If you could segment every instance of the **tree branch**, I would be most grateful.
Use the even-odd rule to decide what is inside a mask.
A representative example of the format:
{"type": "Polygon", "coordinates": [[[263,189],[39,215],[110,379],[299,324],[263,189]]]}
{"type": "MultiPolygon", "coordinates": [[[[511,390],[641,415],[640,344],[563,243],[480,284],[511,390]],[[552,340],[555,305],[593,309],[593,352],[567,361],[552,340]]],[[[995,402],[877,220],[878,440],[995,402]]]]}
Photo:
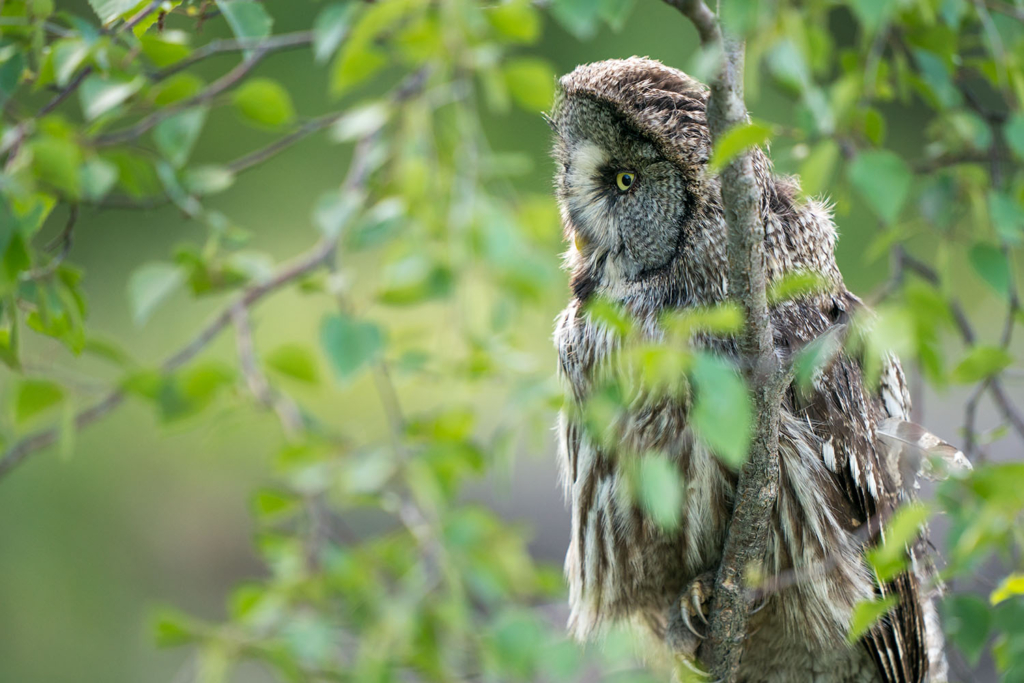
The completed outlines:
{"type": "MultiPolygon", "coordinates": [[[[782,393],[788,380],[776,353],[767,299],[764,242],[765,230],[761,216],[762,191],[753,166],[754,151],[747,151],[735,157],[720,174],[722,200],[728,227],[729,293],[743,307],[746,323],[738,344],[754,398],[756,421],[748,460],[739,474],[731,522],[716,580],[709,631],[699,653],[716,677],[730,681],[736,678],[746,636],[751,596],[745,582],[749,567],[759,565],[765,553],[770,512],[777,497],[779,420],[782,393]]],[[[724,60],[716,77],[712,81],[707,116],[713,142],[718,142],[727,130],[748,120],[743,94],[744,45],[724,37],[716,17],[701,0],[665,0],[688,17],[698,30],[704,50],[721,50],[724,60]]]]}
{"type": "Polygon", "coordinates": [[[67,221],[62,231],[51,244],[51,248],[61,245],[60,252],[44,265],[19,274],[19,280],[23,282],[48,278],[55,273],[70,251],[72,245],[74,228],[77,221],[79,209],[77,204],[71,204],[69,210],[67,221]]]}
{"type": "Polygon", "coordinates": [[[199,62],[217,54],[250,50],[269,52],[307,46],[313,42],[313,31],[299,31],[253,40],[222,39],[212,41],[197,49],[184,59],[152,75],[152,81],[157,82],[186,69],[199,62]]]}
{"type": "MultiPolygon", "coordinates": [[[[249,308],[271,293],[319,268],[334,250],[337,238],[323,240],[312,249],[281,269],[269,280],[249,287],[229,305],[216,315],[183,347],[166,359],[160,366],[162,372],[169,373],[179,369],[209,345],[232,321],[232,311],[237,307],[249,308]]],[[[56,442],[61,432],[57,427],[50,427],[24,437],[9,448],[0,459],[0,481],[31,454],[56,442]]],[[[129,395],[125,390],[120,388],[112,391],[95,404],[81,411],[75,416],[74,423],[76,429],[82,429],[103,417],[121,405],[129,395]]]]}
{"type": "Polygon", "coordinates": [[[267,50],[257,50],[248,58],[243,61],[222,77],[194,96],[180,103],[159,110],[143,118],[133,125],[95,137],[94,142],[95,147],[102,147],[126,143],[136,139],[166,119],[190,108],[210,102],[217,96],[238,84],[267,54],[267,50]]]}
{"type": "MultiPolygon", "coordinates": [[[[344,116],[347,112],[342,110],[311,119],[289,133],[263,147],[248,153],[224,165],[224,168],[235,174],[241,173],[270,159],[305,138],[327,128],[344,116]]],[[[164,206],[172,201],[164,194],[137,200],[125,195],[114,195],[98,201],[93,205],[106,208],[150,210],[164,206]]]]}
{"type": "MultiPolygon", "coordinates": [[[[181,367],[208,346],[234,319],[236,308],[249,309],[270,294],[316,270],[331,263],[341,234],[339,230],[335,235],[324,238],[311,249],[280,268],[272,277],[247,288],[207,323],[186,345],[162,362],[161,369],[166,374],[181,367]]],[[[25,436],[6,450],[0,460],[0,481],[30,455],[56,442],[60,433],[59,427],[50,427],[25,436]]],[[[346,192],[362,192],[368,182],[373,139],[380,133],[375,129],[357,144],[343,188],[346,192]]],[[[74,428],[80,429],[91,424],[120,406],[129,395],[124,389],[118,388],[109,393],[95,404],[79,412],[74,419],[74,428]]],[[[428,73],[427,69],[421,69],[402,82],[392,96],[393,101],[399,103],[419,93],[425,84],[428,73]]]]}
{"type": "MultiPolygon", "coordinates": [[[[10,143],[4,146],[0,152],[8,152],[8,164],[12,161],[25,138],[29,132],[33,122],[41,118],[55,109],[81,86],[84,81],[93,71],[93,67],[89,65],[76,75],[72,80],[38,111],[32,119],[23,121],[18,124],[14,135],[10,137],[10,143]]],[[[150,14],[158,9],[164,0],[153,0],[115,31],[115,35],[124,31],[130,31],[150,14]]]]}
{"type": "Polygon", "coordinates": [[[248,388],[258,402],[276,413],[288,438],[293,439],[304,430],[305,424],[299,407],[288,397],[272,389],[268,380],[259,367],[255,351],[255,346],[248,307],[237,305],[231,309],[232,320],[236,333],[236,346],[240,366],[248,388]]]}

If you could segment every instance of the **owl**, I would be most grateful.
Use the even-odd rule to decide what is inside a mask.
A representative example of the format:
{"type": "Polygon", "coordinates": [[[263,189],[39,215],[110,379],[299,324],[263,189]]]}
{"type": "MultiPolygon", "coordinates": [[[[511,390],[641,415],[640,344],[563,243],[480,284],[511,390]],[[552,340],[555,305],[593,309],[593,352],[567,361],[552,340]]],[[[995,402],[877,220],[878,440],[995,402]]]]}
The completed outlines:
{"type": "MultiPolygon", "coordinates": [[[[569,631],[583,640],[611,621],[630,620],[643,625],[687,661],[700,644],[732,508],[737,472],[723,463],[688,423],[689,400],[685,395],[650,392],[630,400],[597,435],[584,410],[623,341],[602,319],[589,313],[588,302],[599,297],[621,306],[645,340],[664,340],[663,312],[723,303],[728,297],[727,231],[718,177],[708,166],[712,144],[706,119],[707,88],[689,76],[650,59],[636,57],[584,65],[562,78],[548,121],[554,131],[555,189],[568,246],[571,299],[555,323],[558,371],[568,397],[557,426],[564,491],[572,513],[571,538],[565,564],[570,596],[569,631]],[[665,454],[684,486],[679,525],[669,530],[650,521],[634,498],[624,460],[650,453],[665,454]]],[[[922,453],[909,444],[936,444],[934,437],[908,422],[910,399],[899,360],[885,357],[877,382],[866,382],[863,359],[842,350],[815,374],[811,389],[788,388],[781,408],[778,497],[771,512],[762,576],[791,578],[765,594],[750,620],[739,680],[745,683],[902,683],[946,680],[943,640],[934,601],[937,588],[922,540],[910,548],[911,568],[883,583],[864,559],[865,543],[877,540],[885,519],[914,491],[922,453]],[[846,641],[853,611],[858,602],[896,595],[898,604],[855,645],[846,641]]],[[[766,273],[771,282],[801,270],[818,274],[824,288],[770,307],[777,353],[784,358],[846,325],[865,305],[846,288],[833,256],[837,232],[826,203],[801,198],[797,179],[774,175],[769,157],[755,148],[754,166],[765,233],[766,273]]],[[[709,352],[737,360],[736,340],[705,335],[692,342],[709,352]]],[[[948,458],[962,465],[962,454],[940,441],[948,458]]]]}

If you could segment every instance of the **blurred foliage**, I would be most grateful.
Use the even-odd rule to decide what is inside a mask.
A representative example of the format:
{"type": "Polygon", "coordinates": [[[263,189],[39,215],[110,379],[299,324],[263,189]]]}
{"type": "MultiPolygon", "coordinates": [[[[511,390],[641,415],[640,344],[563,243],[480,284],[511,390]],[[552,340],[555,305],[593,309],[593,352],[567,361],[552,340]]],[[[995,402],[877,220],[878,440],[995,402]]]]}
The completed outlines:
{"type": "MultiPolygon", "coordinates": [[[[45,446],[70,456],[78,431],[129,399],[149,406],[164,423],[214,423],[225,401],[267,411],[281,424],[274,482],[252,494],[257,549],[269,574],[233,590],[224,622],[200,619],[168,607],[153,616],[156,643],[196,652],[190,680],[212,683],[232,679],[243,662],[260,662],[280,680],[665,680],[659,662],[637,663],[644,646],[617,632],[585,652],[563,636],[560,575],[530,559],[524,531],[463,497],[464,484],[501,468],[531,435],[542,434],[560,400],[546,369],[531,364],[520,325],[563,287],[556,260],[558,215],[549,196],[518,181],[536,166],[528,154],[494,150],[489,127],[513,106],[534,113],[549,107],[557,74],[533,48],[552,21],[582,40],[629,22],[632,0],[317,2],[314,22],[295,31],[275,32],[281,18],[255,0],[93,0],[73,12],[50,0],[1,0],[0,5],[0,153],[0,351],[10,398],[1,420],[3,476],[45,446]],[[170,205],[195,227],[194,237],[160,259],[138,263],[125,285],[132,320],[142,327],[177,295],[223,306],[159,366],[95,332],[73,246],[91,238],[76,231],[81,212],[146,210],[170,205]],[[309,225],[307,250],[283,263],[254,247],[251,234],[215,203],[245,173],[316,133],[324,135],[350,165],[344,182],[322,194],[295,223],[309,225]],[[248,316],[264,299],[287,289],[324,307],[318,337],[257,349],[248,316]],[[380,402],[389,428],[385,439],[368,438],[359,424],[320,418],[300,399],[304,387],[363,387],[367,403],[380,402]],[[99,401],[63,374],[23,363],[27,349],[48,337],[79,358],[112,366],[117,377],[99,401]],[[320,90],[337,109],[307,116],[289,80],[267,77],[255,69],[270,54],[296,49],[311,53],[320,90]],[[233,159],[201,155],[207,122],[224,111],[272,140],[233,159]],[[235,335],[235,363],[203,352],[220,334],[235,335]],[[429,408],[406,412],[400,388],[413,384],[430,396],[429,408]],[[501,406],[474,400],[499,386],[501,406]],[[232,36],[210,39],[205,29],[222,23],[232,36]],[[232,60],[222,72],[206,68],[215,57],[232,60]]],[[[1012,3],[957,0],[860,0],[721,3],[725,26],[747,39],[747,99],[780,93],[792,103],[791,115],[736,128],[715,152],[715,167],[745,148],[772,141],[781,171],[799,172],[807,195],[830,194],[840,215],[865,205],[877,227],[867,259],[891,258],[892,272],[875,317],[848,340],[875,365],[888,351],[898,352],[935,386],[974,385],[963,434],[969,456],[1022,425],[1001,380],[1021,366],[1010,341],[1019,322],[1016,255],[1024,239],[1024,113],[1024,9],[1012,3]],[[965,277],[975,278],[1007,315],[974,330],[960,301],[965,277]],[[973,417],[981,393],[991,392],[1007,426],[978,434],[973,417]],[[909,112],[924,124],[912,130],[901,124],[909,112]]],[[[952,529],[947,580],[968,576],[995,555],[1011,569],[990,596],[953,592],[943,607],[951,640],[973,664],[989,649],[1005,681],[1024,681],[1024,587],[1021,544],[1024,472],[1015,464],[985,464],[943,485],[934,507],[947,513],[952,529]]],[[[734,308],[666,315],[666,345],[626,344],[620,369],[586,406],[587,419],[604,434],[623,403],[642,390],[693,391],[695,429],[731,467],[743,463],[749,438],[750,402],[740,373],[721,359],[687,349],[693,334],[731,334],[743,323],[734,308]]],[[[631,493],[661,526],[677,525],[684,484],[662,454],[638,458],[631,493]]],[[[926,515],[912,507],[890,522],[888,541],[868,556],[883,577],[905,566],[904,547],[926,515]]],[[[631,322],[612,302],[594,301],[586,311],[625,339],[634,335],[631,322]]],[[[841,341],[807,348],[796,361],[797,381],[808,381],[841,341]]],[[[775,300],[808,294],[821,284],[809,273],[774,285],[775,300]]],[[[879,601],[859,608],[851,634],[863,632],[892,605],[879,601]]],[[[699,54],[686,68],[706,80],[714,71],[717,55],[699,54]]]]}

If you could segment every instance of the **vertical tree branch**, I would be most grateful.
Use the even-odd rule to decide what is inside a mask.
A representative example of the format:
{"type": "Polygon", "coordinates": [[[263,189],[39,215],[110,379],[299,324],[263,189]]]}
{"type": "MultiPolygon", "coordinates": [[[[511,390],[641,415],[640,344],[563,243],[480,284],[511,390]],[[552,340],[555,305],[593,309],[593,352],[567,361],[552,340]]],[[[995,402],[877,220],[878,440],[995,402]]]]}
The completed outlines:
{"type": "MultiPolygon", "coordinates": [[[[748,460],[739,474],[732,517],[717,576],[708,635],[698,654],[718,679],[736,680],[747,629],[751,593],[745,584],[749,567],[759,565],[765,554],[769,516],[777,496],[779,420],[781,397],[787,378],[776,355],[766,293],[764,229],[761,213],[762,191],[755,172],[753,150],[737,155],[720,174],[722,200],[728,227],[729,293],[744,310],[746,323],[740,338],[740,349],[755,403],[755,427],[748,460]]],[[[701,0],[666,0],[691,20],[699,32],[704,49],[722,53],[722,64],[712,83],[706,118],[715,144],[730,127],[747,122],[743,93],[744,44],[725,37],[716,17],[701,0]]]]}

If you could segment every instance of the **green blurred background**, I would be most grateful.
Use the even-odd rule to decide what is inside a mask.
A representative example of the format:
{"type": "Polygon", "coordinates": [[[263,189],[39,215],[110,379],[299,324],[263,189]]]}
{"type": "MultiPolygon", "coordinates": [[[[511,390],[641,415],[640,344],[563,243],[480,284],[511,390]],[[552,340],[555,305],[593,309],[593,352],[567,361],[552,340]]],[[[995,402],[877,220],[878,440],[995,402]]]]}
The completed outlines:
{"type": "MultiPolygon", "coordinates": [[[[1,485],[0,500],[0,681],[47,683],[173,681],[186,655],[153,647],[148,618],[155,606],[167,603],[202,617],[222,619],[228,589],[263,571],[253,551],[249,496],[259,485],[273,480],[271,458],[280,430],[270,417],[225,400],[216,420],[162,426],[148,407],[133,401],[80,434],[71,459],[61,459],[54,448],[40,454],[1,485]]],[[[84,268],[92,328],[140,353],[139,362],[152,365],[183,344],[222,300],[212,297],[196,303],[179,294],[142,329],[132,324],[124,288],[128,275],[139,263],[166,258],[178,243],[203,240],[202,229],[171,208],[148,211],[82,211],[72,258],[84,268]]],[[[308,213],[319,194],[341,182],[348,154],[321,134],[303,141],[270,162],[240,176],[231,190],[209,202],[255,234],[252,246],[282,259],[305,250],[317,238],[308,213]]],[[[535,528],[533,551],[543,560],[559,565],[569,533],[553,461],[554,444],[546,424],[539,425],[506,473],[473,488],[473,493],[511,518],[524,520],[535,528]]],[[[621,33],[602,28],[595,38],[582,43],[549,20],[536,52],[565,73],[581,62],[638,54],[687,69],[696,43],[692,28],[662,2],[641,2],[621,33]]],[[[524,154],[532,163],[514,182],[523,191],[547,193],[551,183],[548,129],[539,116],[516,109],[484,121],[494,149],[524,154]]],[[[888,273],[885,258],[869,260],[864,253],[876,235],[876,224],[859,206],[839,205],[839,261],[851,290],[868,297],[888,273]]],[[[327,302],[285,291],[259,307],[254,320],[259,348],[271,348],[289,339],[315,339],[327,302]]],[[[381,411],[359,383],[345,390],[325,387],[294,390],[322,417],[370,438],[384,429],[381,411]]],[[[324,96],[325,69],[314,65],[307,50],[271,56],[257,71],[285,83],[302,115],[315,115],[338,107],[324,96]]],[[[213,112],[195,152],[197,162],[231,159],[274,138],[239,124],[231,111],[213,112]]],[[[100,363],[74,362],[58,345],[34,340],[39,346],[25,349],[26,363],[71,379],[85,391],[102,391],[114,375],[100,363]]],[[[525,362],[555,371],[550,324],[567,296],[559,277],[546,290],[544,304],[524,318],[521,336],[532,340],[525,362]]],[[[266,2],[278,32],[307,28],[321,7],[317,2],[266,2]]],[[[925,397],[925,420],[952,433],[963,397],[956,393],[925,397]]],[[[747,102],[755,116],[784,124],[792,114],[792,101],[762,87],[747,102]]],[[[904,108],[889,118],[889,140],[912,147],[920,141],[921,121],[904,108]]],[[[553,211],[550,223],[533,227],[538,234],[547,234],[549,266],[559,263],[560,229],[553,211]]],[[[429,407],[430,391],[402,387],[404,402],[429,407]]],[[[232,339],[227,334],[204,357],[233,359],[232,339]]],[[[210,78],[230,67],[238,56],[227,55],[204,64],[210,78]]],[[[969,302],[982,287],[972,275],[963,275],[961,297],[969,302]]],[[[793,170],[792,149],[783,146],[773,152],[780,170],[793,170]]],[[[499,411],[502,399],[496,394],[470,397],[499,411]]],[[[90,11],[85,1],[57,3],[86,17],[90,11]]],[[[242,668],[236,680],[265,680],[259,671],[242,668]]],[[[222,22],[209,22],[207,38],[227,31],[222,22]]],[[[376,264],[347,262],[357,273],[376,264]]],[[[983,322],[990,311],[972,311],[983,322]]],[[[847,27],[836,25],[838,43],[847,27]]],[[[994,421],[986,411],[981,427],[994,421]]],[[[64,216],[50,220],[56,230],[64,216]]]]}

